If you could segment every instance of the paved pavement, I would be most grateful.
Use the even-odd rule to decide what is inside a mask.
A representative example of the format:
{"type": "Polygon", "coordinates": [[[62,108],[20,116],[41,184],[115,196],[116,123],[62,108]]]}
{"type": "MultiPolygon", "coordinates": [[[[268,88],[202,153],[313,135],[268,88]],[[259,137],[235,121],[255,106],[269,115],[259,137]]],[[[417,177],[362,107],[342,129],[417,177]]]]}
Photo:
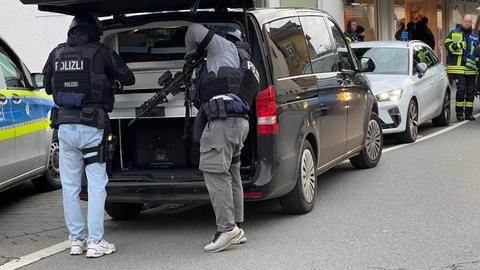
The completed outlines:
{"type": "MultiPolygon", "coordinates": [[[[203,248],[215,229],[212,209],[208,205],[178,214],[165,215],[157,209],[146,210],[137,220],[125,222],[106,221],[106,238],[117,244],[118,252],[114,255],[90,261],[82,257],[72,257],[63,252],[26,267],[25,269],[223,269],[227,266],[231,269],[480,269],[480,233],[477,229],[480,222],[480,177],[479,138],[480,120],[426,141],[385,153],[379,166],[373,170],[359,171],[346,164],[342,164],[319,178],[316,208],[310,214],[299,216],[282,214],[277,201],[248,204],[246,213],[247,221],[244,226],[249,238],[249,243],[218,254],[205,254],[203,248]]],[[[61,205],[61,191],[37,193],[28,183],[0,194],[0,265],[4,262],[65,240],[66,236],[61,205]]],[[[431,133],[434,128],[423,128],[422,135],[431,133]]]]}

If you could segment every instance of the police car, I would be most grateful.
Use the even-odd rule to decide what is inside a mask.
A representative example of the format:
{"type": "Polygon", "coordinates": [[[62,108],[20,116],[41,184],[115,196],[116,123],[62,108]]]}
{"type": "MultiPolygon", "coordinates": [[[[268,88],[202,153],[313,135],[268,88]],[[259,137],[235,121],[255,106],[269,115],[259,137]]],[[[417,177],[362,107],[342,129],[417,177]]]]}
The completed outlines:
{"type": "Polygon", "coordinates": [[[53,99],[42,90],[43,78],[42,74],[31,74],[19,58],[1,37],[0,40],[0,172],[0,192],[25,181],[32,180],[33,184],[40,190],[45,191],[61,188],[58,165],[58,142],[54,136],[54,132],[50,128],[49,113],[54,104],[53,99]]]}

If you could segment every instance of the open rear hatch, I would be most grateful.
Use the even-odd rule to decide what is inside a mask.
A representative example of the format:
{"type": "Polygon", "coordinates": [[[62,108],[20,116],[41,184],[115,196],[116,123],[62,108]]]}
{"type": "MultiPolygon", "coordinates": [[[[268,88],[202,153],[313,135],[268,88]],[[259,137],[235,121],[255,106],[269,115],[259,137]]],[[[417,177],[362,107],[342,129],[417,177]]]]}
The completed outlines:
{"type": "Polygon", "coordinates": [[[174,11],[179,10],[187,10],[196,11],[197,9],[240,8],[250,9],[255,7],[255,0],[134,0],[49,0],[19,0],[24,4],[34,4],[39,6],[39,10],[58,13],[71,14],[88,11],[100,16],[106,16],[123,14],[147,12],[174,11]]]}

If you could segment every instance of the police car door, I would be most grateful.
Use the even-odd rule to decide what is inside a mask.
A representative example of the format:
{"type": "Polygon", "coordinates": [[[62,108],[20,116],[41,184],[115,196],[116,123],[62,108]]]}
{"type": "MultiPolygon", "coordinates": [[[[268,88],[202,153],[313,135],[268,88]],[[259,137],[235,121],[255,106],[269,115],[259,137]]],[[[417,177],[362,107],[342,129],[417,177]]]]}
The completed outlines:
{"type": "Polygon", "coordinates": [[[0,190],[15,176],[16,168],[15,145],[14,118],[13,120],[11,101],[11,97],[7,91],[5,91],[7,87],[2,72],[2,61],[3,59],[1,51],[0,54],[0,154],[0,190]]]}
{"type": "Polygon", "coordinates": [[[6,85],[6,92],[11,98],[11,107],[14,120],[16,164],[16,169],[17,175],[25,175],[26,178],[30,174],[37,174],[43,170],[46,163],[46,141],[45,118],[38,99],[28,81],[24,68],[18,57],[4,43],[0,51],[2,54],[2,70],[6,85]]]}

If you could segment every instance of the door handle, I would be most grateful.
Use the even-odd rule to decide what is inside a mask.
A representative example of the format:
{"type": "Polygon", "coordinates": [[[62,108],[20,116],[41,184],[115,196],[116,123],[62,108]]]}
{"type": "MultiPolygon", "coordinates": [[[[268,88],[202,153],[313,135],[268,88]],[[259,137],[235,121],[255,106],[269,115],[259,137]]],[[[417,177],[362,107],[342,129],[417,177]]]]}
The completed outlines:
{"type": "Polygon", "coordinates": [[[7,97],[1,94],[0,95],[0,106],[6,105],[7,103],[7,97]]]}
{"type": "Polygon", "coordinates": [[[21,96],[15,93],[12,94],[12,99],[13,103],[18,104],[20,104],[22,100],[21,96]]]}

